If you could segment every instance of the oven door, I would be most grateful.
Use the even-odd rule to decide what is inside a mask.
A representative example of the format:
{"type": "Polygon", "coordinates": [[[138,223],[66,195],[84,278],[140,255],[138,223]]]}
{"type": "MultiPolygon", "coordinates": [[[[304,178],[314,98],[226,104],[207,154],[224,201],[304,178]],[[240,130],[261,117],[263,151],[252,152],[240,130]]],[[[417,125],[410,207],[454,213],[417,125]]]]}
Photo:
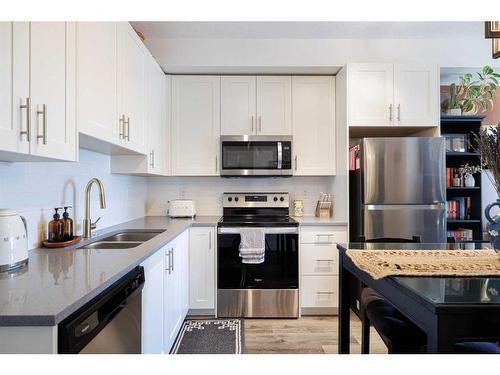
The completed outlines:
{"type": "Polygon", "coordinates": [[[222,136],[221,141],[221,175],[226,176],[281,176],[292,175],[291,160],[291,137],[253,136],[222,136]]]}
{"type": "Polygon", "coordinates": [[[240,235],[238,227],[219,227],[218,232],[218,289],[293,289],[298,288],[299,279],[298,264],[299,259],[298,252],[298,227],[286,227],[266,228],[265,241],[265,261],[260,264],[244,264],[239,256],[240,235]]]}

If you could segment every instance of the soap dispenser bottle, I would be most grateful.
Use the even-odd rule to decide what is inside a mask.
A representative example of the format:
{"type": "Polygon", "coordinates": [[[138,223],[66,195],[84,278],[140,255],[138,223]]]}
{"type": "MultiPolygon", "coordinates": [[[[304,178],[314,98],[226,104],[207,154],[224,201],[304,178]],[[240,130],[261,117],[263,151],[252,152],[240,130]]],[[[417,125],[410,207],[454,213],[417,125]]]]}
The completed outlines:
{"type": "Polygon", "coordinates": [[[64,207],[63,220],[62,218],[63,226],[63,237],[64,241],[69,241],[73,239],[73,220],[69,217],[69,213],[67,212],[68,208],[72,208],[72,206],[66,206],[64,207]]]}
{"type": "Polygon", "coordinates": [[[64,239],[63,235],[64,231],[64,228],[62,220],[61,221],[60,216],[57,211],[63,208],[59,207],[55,209],[55,213],[53,216],[53,220],[49,222],[48,227],[48,241],[51,242],[62,242],[64,239]]]}

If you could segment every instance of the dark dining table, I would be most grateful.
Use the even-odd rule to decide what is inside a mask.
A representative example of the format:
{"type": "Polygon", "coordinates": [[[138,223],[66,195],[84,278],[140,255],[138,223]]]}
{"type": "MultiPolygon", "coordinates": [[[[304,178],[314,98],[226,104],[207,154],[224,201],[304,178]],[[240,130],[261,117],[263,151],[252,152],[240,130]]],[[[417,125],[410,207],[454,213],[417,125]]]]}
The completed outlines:
{"type": "Polygon", "coordinates": [[[367,273],[358,268],[346,254],[346,250],[377,250],[392,249],[415,250],[463,250],[488,248],[489,245],[482,243],[437,244],[421,243],[394,244],[384,243],[350,243],[338,245],[339,255],[339,354],[350,354],[350,314],[348,281],[351,275],[379,293],[404,315],[426,333],[427,337],[426,351],[430,353],[452,353],[456,342],[475,341],[500,341],[500,278],[463,277],[386,277],[375,280],[367,273]]]}

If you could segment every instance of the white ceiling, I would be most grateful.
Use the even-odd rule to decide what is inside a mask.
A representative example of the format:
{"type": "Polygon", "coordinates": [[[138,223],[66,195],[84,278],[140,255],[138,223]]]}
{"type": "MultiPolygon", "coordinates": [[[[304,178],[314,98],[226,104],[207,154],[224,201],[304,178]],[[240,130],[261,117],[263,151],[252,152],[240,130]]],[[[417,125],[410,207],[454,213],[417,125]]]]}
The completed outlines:
{"type": "Polygon", "coordinates": [[[146,39],[192,38],[237,39],[331,39],[370,39],[374,38],[391,39],[411,39],[472,38],[484,38],[484,22],[479,22],[131,22],[134,27],[145,35],[146,39]]]}

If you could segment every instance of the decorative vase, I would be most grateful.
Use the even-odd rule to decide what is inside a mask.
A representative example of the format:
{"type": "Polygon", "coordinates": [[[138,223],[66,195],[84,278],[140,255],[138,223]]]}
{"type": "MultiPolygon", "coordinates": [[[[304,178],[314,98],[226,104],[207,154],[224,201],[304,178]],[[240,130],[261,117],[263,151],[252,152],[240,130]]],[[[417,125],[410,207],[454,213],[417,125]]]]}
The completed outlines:
{"type": "Polygon", "coordinates": [[[497,253],[500,253],[500,215],[496,215],[493,219],[490,215],[491,209],[496,206],[500,207],[500,199],[497,199],[497,201],[490,204],[485,208],[485,216],[488,221],[487,226],[487,230],[490,238],[490,242],[493,247],[497,253]]]}
{"type": "Polygon", "coordinates": [[[475,180],[472,174],[466,174],[465,176],[464,183],[466,187],[475,187],[475,180]]]}

